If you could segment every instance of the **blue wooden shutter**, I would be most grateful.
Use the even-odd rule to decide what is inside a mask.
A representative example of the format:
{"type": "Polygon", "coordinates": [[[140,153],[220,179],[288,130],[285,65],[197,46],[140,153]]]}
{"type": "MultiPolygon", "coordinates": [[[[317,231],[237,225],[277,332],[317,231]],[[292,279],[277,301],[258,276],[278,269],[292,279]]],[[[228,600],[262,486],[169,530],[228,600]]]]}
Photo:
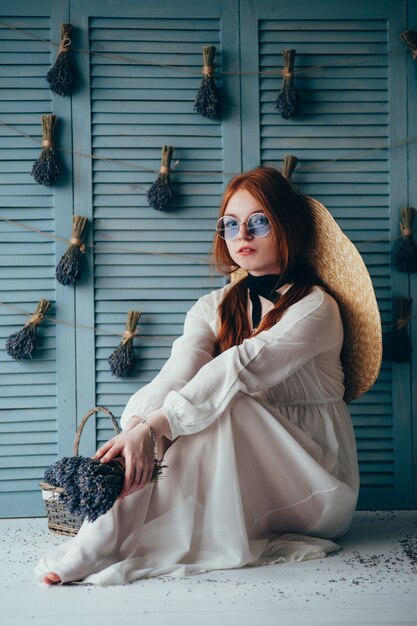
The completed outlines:
{"type": "MultiPolygon", "coordinates": [[[[222,34],[226,34],[229,48],[229,70],[238,62],[237,33],[229,34],[233,3],[214,2],[201,7],[189,2],[176,3],[160,2],[157,7],[132,9],[132,3],[92,3],[74,2],[74,16],[84,25],[82,46],[96,53],[83,66],[89,73],[90,102],[83,101],[90,113],[75,121],[75,141],[81,142],[80,149],[112,161],[93,160],[90,173],[78,181],[92,197],[90,209],[94,227],[94,274],[84,300],[84,320],[97,328],[96,338],[83,336],[79,344],[79,370],[87,385],[78,391],[80,414],[94,403],[107,406],[119,417],[131,394],[154,378],[168,357],[173,340],[181,333],[186,311],[202,295],[222,285],[224,279],[211,273],[207,259],[213,236],[219,201],[223,188],[223,170],[239,172],[240,162],[238,127],[239,104],[233,91],[228,95],[230,108],[226,122],[207,120],[193,111],[194,99],[201,82],[202,46],[216,45],[218,72],[222,71],[222,34]],[[142,310],[138,337],[134,342],[138,363],[132,375],[124,379],[112,376],[107,359],[120,342],[128,309],[142,310]],[[180,160],[170,176],[176,198],[169,212],[157,212],[148,205],[146,192],[158,176],[162,144],[174,145],[174,160],[180,160]],[[167,253],[180,253],[194,258],[166,256],[167,253]]],[[[112,436],[112,427],[107,417],[99,415],[83,439],[85,448],[100,444],[112,436]]],[[[222,82],[221,75],[218,80],[219,87],[230,89],[237,79],[222,82]]]]}
{"type": "MultiPolygon", "coordinates": [[[[399,209],[407,203],[415,206],[415,177],[407,181],[407,171],[415,171],[416,144],[395,146],[414,136],[416,67],[398,34],[416,24],[416,7],[410,3],[407,23],[406,3],[391,0],[345,3],[262,0],[218,0],[199,6],[189,0],[148,3],[84,0],[15,0],[0,6],[1,19],[27,31],[27,35],[2,28],[0,47],[0,120],[39,140],[41,113],[58,114],[57,145],[77,153],[59,153],[65,167],[65,180],[53,189],[39,186],[29,174],[40,148],[29,139],[0,126],[0,215],[47,232],[69,238],[73,213],[89,216],[87,242],[98,247],[87,251],[82,279],[74,289],[56,284],[54,270],[67,245],[0,221],[0,301],[32,312],[41,296],[53,301],[50,314],[65,324],[42,323],[38,347],[32,362],[14,362],[4,351],[6,338],[25,324],[24,315],[0,305],[0,516],[38,515],[44,512],[38,484],[47,465],[72,451],[76,426],[89,407],[102,402],[119,416],[130,395],[153,378],[167,357],[174,337],[180,334],[186,310],[200,295],[221,285],[221,279],[190,259],[144,254],[148,252],[179,252],[206,260],[223,183],[234,173],[261,163],[281,164],[284,154],[293,153],[301,160],[293,181],[303,190],[323,201],[361,252],[373,279],[383,322],[384,338],[391,333],[393,296],[416,294],[416,279],[394,271],[391,257],[394,246],[386,240],[398,236],[399,209]],[[56,56],[56,47],[35,38],[59,40],[61,22],[75,24],[73,46],[98,54],[74,54],[80,81],[72,99],[52,96],[44,77],[56,56]],[[200,82],[201,46],[215,43],[225,96],[226,114],[222,123],[209,121],[193,112],[193,100],[200,82]],[[133,375],[124,380],[112,377],[106,359],[118,344],[129,307],[143,310],[139,331],[154,338],[134,340],[139,363],[133,375]],[[179,164],[172,176],[177,202],[168,214],[158,214],[146,204],[145,192],[157,175],[139,168],[159,169],[161,144],[173,143],[179,164]],[[300,117],[284,122],[274,109],[281,83],[281,76],[257,76],[257,71],[281,68],[283,48],[297,48],[295,80],[302,99],[300,117]],[[148,59],[149,64],[134,63],[108,55],[148,59]],[[371,148],[390,143],[392,150],[371,148]],[[90,154],[115,161],[91,160],[90,154]],[[180,68],[152,66],[153,61],[180,68]],[[306,68],[325,65],[314,73],[306,68]]],[[[349,406],[357,437],[362,483],[359,508],[412,508],[412,400],[411,366],[384,362],[377,383],[366,395],[349,406]]],[[[82,436],[81,453],[89,454],[113,433],[106,418],[91,419],[82,436]]],[[[411,324],[412,340],[416,344],[415,325],[411,324]]]]}
{"type": "MultiPolygon", "coordinates": [[[[67,247],[63,244],[55,245],[55,240],[0,220],[0,301],[8,306],[0,305],[0,514],[4,517],[43,513],[42,497],[38,484],[43,475],[45,467],[72,450],[75,408],[71,399],[74,394],[74,368],[71,338],[74,333],[73,328],[44,321],[38,331],[37,346],[32,359],[27,361],[15,361],[4,351],[7,337],[21,328],[29,318],[11,307],[32,313],[41,297],[52,302],[48,315],[72,321],[72,290],[68,293],[61,287],[57,289],[54,273],[57,258],[67,247]],[[58,360],[67,376],[57,378],[58,360]]],[[[71,138],[66,118],[69,103],[55,103],[44,77],[51,65],[50,37],[59,39],[59,23],[67,20],[60,7],[55,7],[55,15],[51,14],[49,2],[39,2],[34,9],[26,2],[13,2],[13,9],[2,6],[0,20],[22,29],[21,33],[0,25],[0,120],[20,132],[41,140],[41,114],[58,114],[57,139],[65,144],[71,138]]],[[[66,172],[61,191],[39,185],[30,175],[31,169],[41,150],[40,144],[2,125],[0,129],[0,214],[6,218],[53,235],[58,230],[68,238],[71,231],[72,198],[66,184],[71,180],[71,160],[60,154],[66,172]]]]}
{"type": "MultiPolygon", "coordinates": [[[[401,202],[405,204],[404,187],[406,147],[396,148],[390,160],[390,150],[373,148],[397,142],[406,136],[405,54],[386,54],[403,51],[398,35],[406,27],[402,10],[405,4],[389,1],[367,3],[365,14],[360,14],[356,4],[321,1],[312,4],[299,0],[288,5],[267,0],[242,3],[241,22],[242,66],[249,74],[242,77],[242,116],[244,169],[250,168],[259,162],[281,166],[285,153],[298,156],[299,162],[293,181],[302,191],[322,201],[329,209],[344,232],[357,245],[372,277],[382,318],[384,338],[391,332],[391,298],[393,294],[390,237],[398,234],[397,214],[401,202]],[[282,69],[282,51],[287,48],[296,48],[295,82],[301,99],[300,114],[295,118],[286,121],[275,111],[276,101],[283,77],[266,73],[282,69]],[[259,78],[249,73],[260,70],[259,78]],[[377,239],[381,242],[360,242],[377,239]]],[[[384,361],[378,379],[368,394],[349,405],[356,434],[361,475],[360,508],[403,508],[411,505],[410,457],[410,430],[405,417],[410,410],[407,386],[393,377],[393,366],[384,361]]],[[[404,280],[395,276],[395,287],[405,286],[404,280]]]]}

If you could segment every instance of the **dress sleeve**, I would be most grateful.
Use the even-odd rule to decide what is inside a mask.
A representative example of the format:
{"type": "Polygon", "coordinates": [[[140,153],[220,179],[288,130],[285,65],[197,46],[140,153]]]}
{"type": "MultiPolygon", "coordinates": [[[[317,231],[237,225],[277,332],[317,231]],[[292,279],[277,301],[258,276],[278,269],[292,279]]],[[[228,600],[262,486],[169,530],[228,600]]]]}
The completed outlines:
{"type": "Polygon", "coordinates": [[[217,356],[201,368],[191,380],[180,390],[171,391],[166,397],[162,409],[169,422],[173,438],[179,435],[196,433],[206,428],[221,415],[236,394],[240,392],[251,394],[274,386],[290,376],[315,356],[333,348],[339,343],[341,348],[343,341],[343,326],[338,305],[332,297],[318,288],[314,293],[307,296],[287,309],[279,321],[271,328],[243,341],[240,345],[234,346],[217,356]]]}
{"type": "Polygon", "coordinates": [[[121,425],[123,430],[129,419],[134,415],[145,417],[150,413],[161,408],[168,393],[172,390],[180,390],[196,373],[200,368],[213,359],[216,344],[214,332],[209,323],[210,308],[207,302],[207,298],[203,297],[188,311],[184,324],[183,334],[173,342],[171,355],[160,371],[151,382],[143,387],[131,396],[121,416],[121,425]]]}

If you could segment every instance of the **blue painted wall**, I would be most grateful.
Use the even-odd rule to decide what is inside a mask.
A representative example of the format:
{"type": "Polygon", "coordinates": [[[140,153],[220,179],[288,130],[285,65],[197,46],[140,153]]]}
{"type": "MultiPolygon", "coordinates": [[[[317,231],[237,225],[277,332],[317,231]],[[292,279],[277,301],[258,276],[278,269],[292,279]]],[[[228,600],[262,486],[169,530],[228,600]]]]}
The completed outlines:
{"type": "MultiPolygon", "coordinates": [[[[373,279],[386,337],[391,330],[393,296],[416,294],[416,278],[400,274],[391,266],[401,206],[417,203],[417,179],[408,176],[417,164],[415,137],[417,67],[398,35],[417,23],[417,9],[402,0],[331,2],[248,0],[214,0],[199,7],[190,0],[156,2],[79,0],[16,0],[0,5],[0,21],[19,28],[19,32],[0,24],[0,120],[16,130],[0,125],[0,215],[34,228],[69,238],[73,213],[90,218],[85,240],[91,246],[84,260],[83,276],[74,289],[56,283],[53,272],[67,245],[0,220],[0,301],[32,312],[41,296],[52,301],[51,316],[68,323],[43,322],[32,362],[13,362],[4,351],[5,339],[27,321],[19,311],[0,305],[0,515],[5,516],[44,514],[38,484],[46,466],[72,451],[76,427],[89,408],[101,403],[119,416],[129,396],[157,373],[169,354],[172,340],[181,333],[185,312],[198,297],[224,283],[206,263],[223,185],[232,174],[262,163],[280,164],[286,153],[296,154],[300,162],[293,180],[301,189],[323,201],[362,254],[373,279]],[[56,138],[66,178],[52,190],[38,185],[29,174],[40,147],[20,132],[40,139],[40,114],[53,112],[59,117],[56,138]],[[227,110],[222,122],[209,121],[193,112],[193,100],[201,80],[201,46],[214,43],[227,110]],[[52,95],[44,78],[57,53],[49,41],[58,42],[63,21],[74,25],[73,47],[86,52],[73,53],[79,84],[71,99],[52,95]],[[138,363],[132,375],[125,379],[114,378],[106,359],[118,344],[128,309],[141,310],[140,333],[149,337],[136,340],[138,363]],[[159,167],[161,144],[174,144],[178,164],[172,177],[177,200],[169,213],[157,213],[148,206],[145,195],[159,167]],[[283,48],[296,48],[296,82],[303,103],[298,117],[287,122],[274,111],[281,78],[267,72],[281,67],[283,48]],[[170,256],[165,253],[179,253],[193,258],[170,256]]],[[[378,381],[366,395],[350,405],[357,438],[361,473],[360,509],[416,507],[413,455],[415,438],[412,365],[383,363],[378,381]]],[[[90,454],[113,433],[107,417],[90,418],[81,439],[81,453],[90,454]]],[[[414,320],[410,329],[416,345],[414,320]]]]}

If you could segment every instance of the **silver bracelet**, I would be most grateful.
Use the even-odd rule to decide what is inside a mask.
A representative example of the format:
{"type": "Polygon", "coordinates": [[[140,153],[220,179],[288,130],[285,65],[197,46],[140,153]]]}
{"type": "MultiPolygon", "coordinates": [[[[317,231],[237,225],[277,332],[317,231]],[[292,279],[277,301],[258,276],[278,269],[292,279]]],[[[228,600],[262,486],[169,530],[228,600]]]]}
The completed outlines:
{"type": "Polygon", "coordinates": [[[154,454],[155,456],[156,438],[156,433],[155,431],[148,423],[144,418],[138,418],[140,419],[140,423],[145,423],[148,427],[150,431],[151,439],[152,437],[152,442],[154,450],[154,454]]]}

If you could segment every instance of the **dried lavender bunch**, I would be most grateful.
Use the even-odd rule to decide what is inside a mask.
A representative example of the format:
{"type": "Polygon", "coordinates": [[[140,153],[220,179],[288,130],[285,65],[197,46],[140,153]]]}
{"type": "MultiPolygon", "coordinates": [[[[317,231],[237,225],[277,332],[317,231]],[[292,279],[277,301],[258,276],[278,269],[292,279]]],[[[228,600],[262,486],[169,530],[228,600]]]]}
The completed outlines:
{"type": "Polygon", "coordinates": [[[291,181],[293,172],[294,172],[298,162],[298,159],[294,155],[286,154],[283,161],[282,172],[284,177],[289,181],[291,181]]]}
{"type": "Polygon", "coordinates": [[[33,358],[31,357],[36,345],[36,337],[37,329],[43,318],[50,306],[50,302],[44,299],[41,299],[38,304],[35,312],[23,328],[9,337],[6,342],[6,351],[9,356],[16,360],[33,358]]]}
{"type": "Polygon", "coordinates": [[[75,84],[75,73],[70,60],[70,52],[72,28],[72,24],[61,24],[61,43],[58,51],[58,55],[55,63],[51,69],[47,73],[46,79],[49,84],[52,91],[53,92],[58,95],[65,96],[71,92],[75,84]]]}
{"type": "Polygon", "coordinates": [[[395,329],[390,338],[384,346],[384,357],[395,362],[401,363],[408,362],[411,360],[412,347],[407,329],[410,318],[411,320],[412,303],[412,299],[405,297],[397,298],[398,311],[399,311],[395,329]]]}
{"type": "Polygon", "coordinates": [[[49,467],[45,470],[44,477],[45,481],[52,485],[61,486],[66,482],[71,482],[76,479],[79,465],[79,462],[74,462],[74,459],[82,457],[65,457],[49,467]]]}
{"type": "Polygon", "coordinates": [[[55,155],[53,147],[53,135],[57,117],[54,115],[42,115],[42,131],[43,135],[42,146],[42,151],[38,159],[33,165],[31,174],[39,184],[47,186],[53,186],[56,182],[62,178],[62,167],[55,155]]]}
{"type": "MultiPolygon", "coordinates": [[[[121,493],[124,481],[124,462],[123,458],[115,459],[107,463],[101,463],[100,460],[81,456],[65,457],[45,470],[44,478],[50,485],[62,487],[64,491],[58,497],[60,503],[70,512],[74,515],[84,518],[88,521],[93,522],[99,517],[110,510],[121,493]]],[[[168,467],[155,460],[155,464],[151,482],[156,482],[159,478],[163,468],[168,467]]]]}
{"type": "Polygon", "coordinates": [[[137,325],[142,312],[129,310],[127,316],[126,327],[123,340],[108,359],[111,369],[113,375],[123,377],[127,375],[130,370],[134,367],[135,361],[133,349],[133,339],[136,334],[137,325]]]}
{"type": "Polygon", "coordinates": [[[162,148],[162,161],[159,174],[157,179],[150,188],[147,193],[147,198],[150,206],[156,210],[164,211],[167,210],[174,200],[174,195],[170,183],[170,168],[174,147],[165,145],[162,148]]]}
{"type": "Polygon", "coordinates": [[[215,66],[214,61],[216,49],[215,46],[203,46],[203,66],[202,70],[203,78],[198,92],[195,99],[194,106],[194,110],[209,119],[215,119],[220,117],[222,104],[221,92],[216,86],[214,79],[214,74],[215,66]]]}
{"type": "Polygon", "coordinates": [[[412,235],[415,216],[415,209],[412,207],[402,207],[401,210],[402,220],[400,224],[401,232],[403,237],[400,246],[394,259],[394,263],[397,269],[402,272],[417,272],[417,246],[412,235]]]}
{"type": "Polygon", "coordinates": [[[85,226],[87,222],[87,218],[77,215],[73,215],[72,233],[71,238],[69,241],[70,245],[68,249],[62,257],[56,268],[56,277],[59,283],[66,286],[74,284],[81,277],[80,260],[81,253],[85,253],[85,246],[81,239],[85,226]]]}
{"type": "Polygon", "coordinates": [[[282,73],[283,75],[283,79],[280,93],[278,95],[276,108],[281,115],[282,118],[287,119],[295,117],[298,113],[299,101],[297,90],[296,90],[293,78],[295,54],[296,53],[295,49],[287,49],[283,51],[284,68],[282,73]]]}

